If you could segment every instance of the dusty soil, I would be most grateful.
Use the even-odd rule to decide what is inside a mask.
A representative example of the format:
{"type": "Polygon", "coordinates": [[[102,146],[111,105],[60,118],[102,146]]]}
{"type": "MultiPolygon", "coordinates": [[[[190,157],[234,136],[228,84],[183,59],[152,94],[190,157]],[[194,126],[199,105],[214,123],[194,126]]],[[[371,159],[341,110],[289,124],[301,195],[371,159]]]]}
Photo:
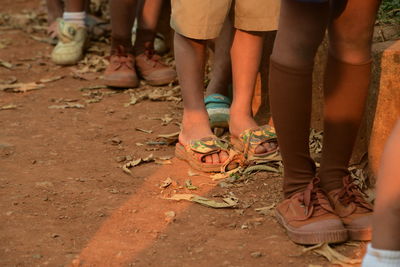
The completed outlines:
{"type": "MultiPolygon", "coordinates": [[[[121,168],[127,155],[133,158],[145,157],[152,153],[156,157],[173,155],[174,147],[166,145],[139,145],[157,139],[158,135],[179,131],[181,104],[173,101],[142,101],[134,105],[125,106],[130,100],[130,92],[105,89],[90,90],[101,97],[98,102],[88,103],[88,92],[79,88],[102,84],[100,79],[92,79],[102,73],[88,74],[89,80],[75,79],[72,74],[73,67],[57,67],[51,63],[48,56],[52,48],[49,44],[33,40],[26,31],[2,25],[0,29],[0,40],[7,40],[7,45],[0,49],[0,59],[14,65],[11,69],[0,67],[0,79],[3,84],[14,77],[21,83],[33,82],[62,75],[62,79],[44,84],[43,88],[22,93],[0,91],[0,107],[11,104],[17,105],[14,109],[0,110],[0,266],[7,266],[138,266],[329,266],[324,258],[311,253],[302,254],[303,247],[291,243],[271,213],[261,214],[254,209],[275,204],[281,197],[281,178],[265,172],[250,176],[239,182],[221,186],[207,175],[188,176],[188,165],[174,158],[171,165],[159,165],[155,163],[145,163],[132,169],[132,175],[125,174],[121,168]],[[162,199],[174,193],[192,193],[217,199],[221,196],[233,195],[239,199],[239,207],[235,209],[214,209],[188,202],[162,199]],[[85,108],[53,109],[48,106],[66,104],[83,104],[85,108]],[[160,189],[160,185],[168,176],[174,181],[167,189],[160,189]],[[197,190],[189,190],[183,186],[186,179],[191,179],[197,190]],[[174,119],[166,125],[157,119],[167,114],[174,119]],[[152,134],[138,131],[134,128],[152,130],[152,134]]],[[[39,1],[21,1],[3,0],[0,12],[14,14],[24,9],[36,10],[39,1]]],[[[357,242],[357,248],[345,245],[337,247],[342,253],[359,258],[365,246],[357,242]]],[[[135,91],[150,90],[145,85],[135,91]]],[[[44,37],[42,32],[34,34],[44,37]]]]}

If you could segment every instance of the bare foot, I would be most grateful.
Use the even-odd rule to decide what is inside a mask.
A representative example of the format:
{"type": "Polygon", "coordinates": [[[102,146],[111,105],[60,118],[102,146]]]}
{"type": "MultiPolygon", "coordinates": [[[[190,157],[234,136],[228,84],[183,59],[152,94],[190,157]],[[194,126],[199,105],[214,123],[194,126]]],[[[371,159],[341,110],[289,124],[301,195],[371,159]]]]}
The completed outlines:
{"type": "MultiPolygon", "coordinates": [[[[197,140],[205,137],[214,136],[210,128],[209,121],[207,113],[203,114],[195,114],[185,113],[182,122],[182,128],[181,132],[179,136],[179,142],[183,145],[189,144],[191,140],[197,140]]],[[[216,164],[223,163],[227,160],[229,156],[227,152],[221,151],[222,152],[212,154],[202,158],[202,154],[198,154],[198,158],[205,163],[212,164],[216,164]]]]}
{"type": "MultiPolygon", "coordinates": [[[[258,127],[258,126],[254,119],[250,116],[245,116],[241,114],[239,115],[232,113],[232,110],[231,110],[229,126],[230,134],[235,137],[239,137],[240,134],[244,131],[248,129],[258,127]]],[[[270,142],[265,142],[259,145],[255,148],[255,154],[261,154],[273,151],[277,148],[277,144],[274,140],[270,142]]]]}

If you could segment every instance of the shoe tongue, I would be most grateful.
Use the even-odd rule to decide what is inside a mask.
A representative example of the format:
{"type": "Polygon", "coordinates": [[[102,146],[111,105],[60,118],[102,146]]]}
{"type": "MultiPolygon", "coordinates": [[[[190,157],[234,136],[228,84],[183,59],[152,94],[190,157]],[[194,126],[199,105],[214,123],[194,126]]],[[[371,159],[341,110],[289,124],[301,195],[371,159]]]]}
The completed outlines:
{"type": "Polygon", "coordinates": [[[73,41],[74,38],[78,29],[75,25],[64,21],[65,20],[60,20],[59,23],[59,29],[58,38],[59,38],[61,42],[66,43],[73,41]]]}

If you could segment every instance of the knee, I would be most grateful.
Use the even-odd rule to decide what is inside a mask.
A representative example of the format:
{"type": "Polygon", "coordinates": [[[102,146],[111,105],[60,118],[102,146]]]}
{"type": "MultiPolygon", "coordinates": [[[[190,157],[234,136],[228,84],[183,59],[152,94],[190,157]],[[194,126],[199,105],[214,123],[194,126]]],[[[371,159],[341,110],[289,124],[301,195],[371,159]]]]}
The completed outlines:
{"type": "Polygon", "coordinates": [[[279,39],[275,42],[271,58],[278,63],[287,66],[297,68],[301,67],[310,66],[314,64],[314,59],[318,48],[322,40],[315,41],[304,38],[300,38],[298,39],[282,41],[280,43],[279,39]]]}
{"type": "Polygon", "coordinates": [[[330,33],[329,38],[330,40],[329,45],[329,49],[330,53],[338,59],[345,62],[352,64],[362,64],[366,62],[371,59],[371,54],[372,32],[367,29],[358,29],[360,30],[355,30],[344,33],[330,33]]]}

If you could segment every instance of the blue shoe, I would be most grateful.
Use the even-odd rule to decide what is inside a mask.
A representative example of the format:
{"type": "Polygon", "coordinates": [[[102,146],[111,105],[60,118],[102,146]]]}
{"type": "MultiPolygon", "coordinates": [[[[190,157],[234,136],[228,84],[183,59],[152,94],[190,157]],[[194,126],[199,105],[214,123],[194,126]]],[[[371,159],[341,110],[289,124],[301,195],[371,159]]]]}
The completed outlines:
{"type": "Polygon", "coordinates": [[[208,112],[210,123],[210,125],[212,129],[217,128],[229,128],[230,109],[231,101],[229,98],[220,94],[212,94],[208,96],[204,99],[204,100],[207,112],[208,112]]]}

